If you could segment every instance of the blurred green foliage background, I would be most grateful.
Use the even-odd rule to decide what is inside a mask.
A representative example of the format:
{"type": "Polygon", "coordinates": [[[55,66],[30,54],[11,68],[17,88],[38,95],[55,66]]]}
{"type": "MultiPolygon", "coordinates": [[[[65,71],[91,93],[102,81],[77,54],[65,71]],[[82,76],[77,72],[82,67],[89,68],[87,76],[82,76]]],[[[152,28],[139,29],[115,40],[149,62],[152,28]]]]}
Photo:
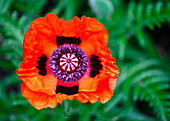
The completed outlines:
{"type": "Polygon", "coordinates": [[[166,121],[170,120],[170,40],[170,1],[166,0],[0,0],[0,120],[7,121],[47,121],[63,120],[72,121],[123,121],[166,121]],[[104,104],[98,102],[94,104],[84,104],[76,100],[70,101],[66,100],[53,109],[47,108],[39,111],[32,107],[24,97],[22,97],[20,87],[22,80],[17,79],[16,69],[19,68],[19,65],[22,60],[22,43],[25,33],[29,28],[30,23],[35,19],[50,12],[56,14],[59,18],[63,18],[67,21],[72,19],[74,15],[80,17],[84,15],[97,18],[109,32],[109,47],[113,56],[117,61],[116,65],[120,68],[120,74],[114,94],[111,100],[104,104]]]}

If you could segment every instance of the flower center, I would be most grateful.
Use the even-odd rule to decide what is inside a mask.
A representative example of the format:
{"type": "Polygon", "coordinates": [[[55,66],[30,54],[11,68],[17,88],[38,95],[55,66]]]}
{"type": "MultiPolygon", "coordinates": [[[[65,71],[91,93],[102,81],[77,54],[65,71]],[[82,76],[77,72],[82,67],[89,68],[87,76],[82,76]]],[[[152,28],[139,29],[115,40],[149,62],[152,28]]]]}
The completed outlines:
{"type": "Polygon", "coordinates": [[[62,55],[60,59],[60,66],[63,70],[67,71],[71,71],[75,69],[78,65],[78,61],[77,57],[73,54],[69,53],[65,53],[67,54],[62,55]]]}
{"type": "Polygon", "coordinates": [[[73,44],[69,45],[63,44],[65,45],[60,45],[59,48],[53,51],[52,54],[50,58],[50,63],[49,65],[54,75],[55,76],[60,80],[66,82],[72,82],[80,79],[86,73],[88,65],[88,60],[86,55],[85,52],[82,51],[81,48],[80,48],[73,44]]]}

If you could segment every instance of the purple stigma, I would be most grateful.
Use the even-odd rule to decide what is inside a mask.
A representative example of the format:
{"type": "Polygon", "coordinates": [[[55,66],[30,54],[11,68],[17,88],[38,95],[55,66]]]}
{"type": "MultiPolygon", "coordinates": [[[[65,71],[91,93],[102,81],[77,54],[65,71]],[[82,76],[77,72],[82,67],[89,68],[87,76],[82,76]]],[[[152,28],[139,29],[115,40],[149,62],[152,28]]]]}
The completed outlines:
{"type": "Polygon", "coordinates": [[[73,44],[69,45],[64,44],[64,45],[59,46],[59,48],[53,51],[52,54],[50,58],[50,63],[49,65],[54,75],[55,76],[60,80],[66,82],[72,82],[80,79],[86,73],[88,66],[88,60],[86,55],[85,52],[82,51],[81,48],[80,48],[73,44]]]}
{"type": "Polygon", "coordinates": [[[62,56],[60,59],[60,66],[63,70],[67,71],[71,71],[75,69],[78,65],[78,59],[75,55],[70,53],[67,53],[63,55],[62,56]]]}

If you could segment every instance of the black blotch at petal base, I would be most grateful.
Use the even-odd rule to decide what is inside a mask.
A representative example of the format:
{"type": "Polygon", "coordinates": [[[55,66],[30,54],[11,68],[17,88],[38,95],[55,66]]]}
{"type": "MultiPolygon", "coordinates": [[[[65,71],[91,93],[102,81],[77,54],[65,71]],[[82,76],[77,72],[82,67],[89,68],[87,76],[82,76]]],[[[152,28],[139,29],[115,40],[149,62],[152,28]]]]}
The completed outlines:
{"type": "Polygon", "coordinates": [[[101,74],[99,72],[100,68],[101,70],[103,66],[102,67],[101,61],[100,61],[98,56],[94,55],[93,55],[90,57],[90,61],[91,65],[90,63],[91,68],[92,68],[90,72],[90,76],[94,78],[97,74],[101,74]]]}
{"type": "Polygon", "coordinates": [[[39,71],[38,73],[41,75],[45,76],[47,74],[46,65],[47,58],[43,53],[39,58],[38,62],[37,60],[38,65],[37,68],[39,71]]]}
{"type": "Polygon", "coordinates": [[[73,37],[68,37],[60,36],[62,37],[57,36],[56,38],[56,42],[57,46],[58,46],[66,44],[72,44],[79,45],[81,43],[80,36],[79,38],[73,37]]]}
{"type": "Polygon", "coordinates": [[[79,85],[78,87],[77,85],[72,87],[67,87],[59,85],[58,85],[56,90],[56,94],[60,92],[61,94],[65,94],[70,95],[77,94],[79,89],[79,85]]]}

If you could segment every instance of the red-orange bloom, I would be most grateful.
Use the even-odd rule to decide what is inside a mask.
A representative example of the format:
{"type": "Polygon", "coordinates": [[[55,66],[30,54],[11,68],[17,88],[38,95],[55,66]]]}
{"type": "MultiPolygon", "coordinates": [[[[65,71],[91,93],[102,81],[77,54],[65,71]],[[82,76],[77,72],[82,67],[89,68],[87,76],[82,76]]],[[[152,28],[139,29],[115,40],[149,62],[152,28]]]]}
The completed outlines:
{"type": "Polygon", "coordinates": [[[112,63],[115,63],[115,59],[113,58],[109,49],[108,48],[108,35],[107,31],[103,26],[97,19],[83,16],[81,19],[75,17],[67,23],[64,19],[60,19],[55,15],[50,13],[45,16],[45,18],[40,17],[30,24],[30,29],[26,33],[24,38],[23,45],[23,60],[20,65],[20,69],[16,71],[19,76],[19,78],[23,80],[21,88],[22,94],[36,109],[40,109],[49,107],[53,108],[56,107],[57,103],[62,103],[64,99],[71,100],[75,98],[80,101],[84,103],[88,102],[94,103],[98,100],[102,103],[106,102],[112,97],[116,82],[117,76],[120,70],[112,63]]]}

